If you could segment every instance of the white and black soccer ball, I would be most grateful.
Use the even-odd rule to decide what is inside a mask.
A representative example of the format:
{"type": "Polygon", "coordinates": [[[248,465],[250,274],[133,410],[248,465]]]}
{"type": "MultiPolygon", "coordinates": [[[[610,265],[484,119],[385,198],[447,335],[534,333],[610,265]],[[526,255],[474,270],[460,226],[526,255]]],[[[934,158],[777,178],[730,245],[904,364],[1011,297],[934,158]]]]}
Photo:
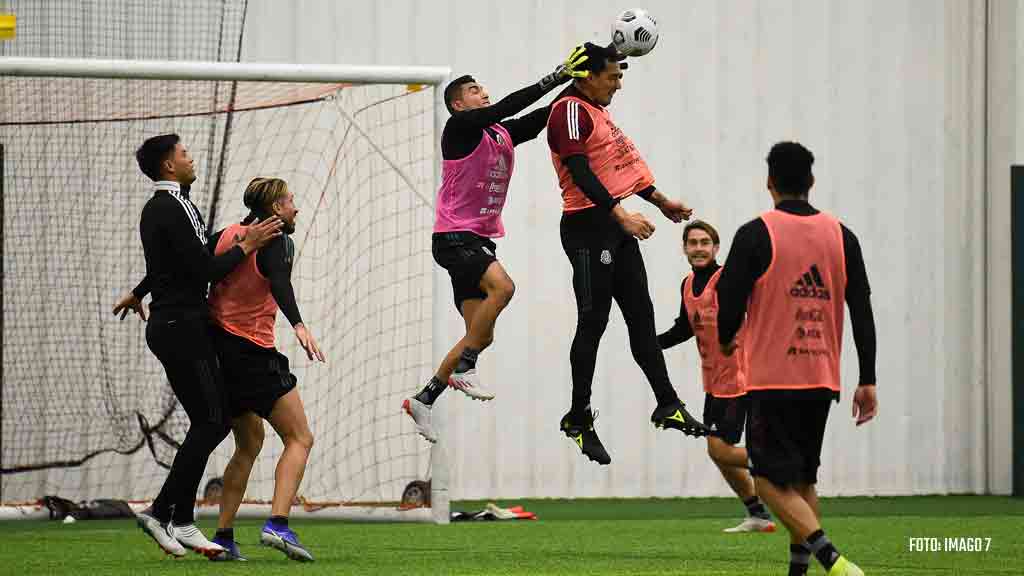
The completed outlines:
{"type": "Polygon", "coordinates": [[[630,9],[619,14],[612,25],[612,43],[620,54],[633,57],[646,55],[654,49],[659,37],[657,24],[654,18],[644,9],[630,9]]]}

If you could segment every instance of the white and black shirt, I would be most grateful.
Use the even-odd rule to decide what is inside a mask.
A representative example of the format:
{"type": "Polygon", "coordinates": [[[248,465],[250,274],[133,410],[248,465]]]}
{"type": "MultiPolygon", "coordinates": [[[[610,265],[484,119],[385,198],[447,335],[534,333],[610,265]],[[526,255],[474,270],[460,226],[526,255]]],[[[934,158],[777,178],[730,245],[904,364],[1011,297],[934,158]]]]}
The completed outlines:
{"type": "Polygon", "coordinates": [[[151,309],[154,316],[165,314],[183,315],[191,312],[206,313],[208,284],[220,280],[233,270],[245,257],[243,250],[237,246],[219,256],[212,256],[207,247],[208,241],[205,223],[199,211],[189,198],[189,191],[173,181],[157,181],[153,195],[143,208],[140,223],[140,232],[145,256],[147,272],[145,280],[135,290],[137,296],[144,295],[146,290],[152,293],[151,309]]]}

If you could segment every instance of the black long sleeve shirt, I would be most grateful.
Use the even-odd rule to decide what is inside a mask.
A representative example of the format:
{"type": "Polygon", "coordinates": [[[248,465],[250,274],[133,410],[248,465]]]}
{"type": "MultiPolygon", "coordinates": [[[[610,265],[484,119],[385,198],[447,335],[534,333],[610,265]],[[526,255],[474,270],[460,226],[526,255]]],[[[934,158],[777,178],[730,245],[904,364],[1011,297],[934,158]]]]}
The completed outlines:
{"type": "Polygon", "coordinates": [[[220,280],[233,270],[245,257],[243,250],[237,246],[219,256],[213,256],[207,248],[208,241],[205,223],[199,211],[189,198],[189,190],[175,182],[161,181],[156,183],[154,194],[143,208],[140,220],[140,230],[147,270],[146,278],[137,290],[149,290],[152,294],[151,310],[154,316],[165,314],[184,315],[191,313],[205,314],[207,310],[207,295],[209,283],[220,280]]]}
{"type": "MultiPolygon", "coordinates": [[[[733,340],[746,315],[748,299],[757,280],[767,271],[772,259],[772,248],[771,239],[764,221],[759,217],[745,224],[737,231],[717,287],[719,299],[718,327],[720,343],[727,344],[733,340]]],[[[858,354],[860,377],[860,384],[875,384],[876,336],[874,320],[870,300],[870,289],[862,253],[858,239],[845,225],[841,225],[847,278],[845,297],[849,310],[853,335],[858,354]]],[[[817,210],[805,200],[783,200],[775,208],[791,214],[806,216],[817,214],[817,210]]]]}
{"type": "Polygon", "coordinates": [[[442,157],[447,160],[454,160],[464,158],[473,152],[479,144],[486,131],[493,139],[496,135],[489,127],[497,123],[509,132],[514,146],[536,138],[545,127],[550,110],[550,106],[541,107],[520,118],[509,118],[527,108],[553,89],[557,83],[546,86],[536,83],[512,93],[493,105],[453,113],[446,123],[442,136],[442,157]]]}
{"type": "MultiPolygon", "coordinates": [[[[685,296],[680,289],[681,299],[679,316],[675,320],[673,326],[665,332],[658,335],[658,343],[660,348],[664,350],[689,340],[694,334],[689,319],[685,296]]],[[[694,297],[700,297],[711,277],[720,267],[717,262],[713,262],[707,266],[693,270],[691,286],[694,297]]],[[[685,288],[685,278],[683,284],[685,288]]]]}

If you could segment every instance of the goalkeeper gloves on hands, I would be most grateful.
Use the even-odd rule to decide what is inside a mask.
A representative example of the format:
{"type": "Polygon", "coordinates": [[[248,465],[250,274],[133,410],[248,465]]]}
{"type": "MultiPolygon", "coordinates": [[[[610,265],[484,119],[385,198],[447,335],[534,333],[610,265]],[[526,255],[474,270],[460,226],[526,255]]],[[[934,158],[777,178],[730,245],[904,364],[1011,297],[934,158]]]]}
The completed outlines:
{"type": "Polygon", "coordinates": [[[585,54],[586,48],[582,45],[578,45],[565,61],[557,66],[554,72],[543,77],[540,82],[541,88],[547,88],[557,84],[560,84],[574,78],[584,78],[589,76],[589,71],[581,68],[584,62],[590,57],[585,54]]]}

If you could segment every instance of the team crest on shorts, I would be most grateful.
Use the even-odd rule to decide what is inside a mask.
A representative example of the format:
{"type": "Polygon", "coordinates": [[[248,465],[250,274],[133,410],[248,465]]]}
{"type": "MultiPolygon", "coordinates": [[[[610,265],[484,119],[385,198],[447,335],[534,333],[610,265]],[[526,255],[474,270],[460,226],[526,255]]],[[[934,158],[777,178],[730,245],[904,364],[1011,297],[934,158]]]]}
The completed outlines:
{"type": "Polygon", "coordinates": [[[606,249],[601,252],[600,257],[600,261],[602,264],[609,265],[612,261],[612,257],[610,251],[606,249]]]}

